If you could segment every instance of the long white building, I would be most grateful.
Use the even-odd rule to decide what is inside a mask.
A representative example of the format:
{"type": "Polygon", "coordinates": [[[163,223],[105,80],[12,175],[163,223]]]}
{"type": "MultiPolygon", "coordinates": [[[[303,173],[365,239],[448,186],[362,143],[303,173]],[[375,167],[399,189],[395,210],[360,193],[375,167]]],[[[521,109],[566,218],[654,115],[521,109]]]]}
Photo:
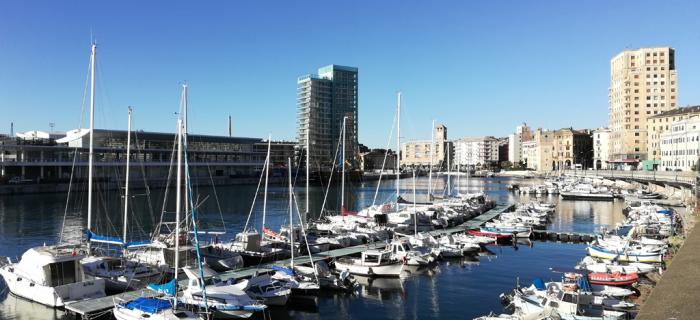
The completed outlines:
{"type": "Polygon", "coordinates": [[[495,165],[499,162],[498,151],[498,139],[491,136],[487,136],[483,137],[464,138],[453,141],[454,149],[454,156],[455,164],[461,168],[464,168],[468,166],[475,168],[495,165]]]}
{"type": "Polygon", "coordinates": [[[660,134],[659,141],[661,160],[659,170],[674,170],[691,171],[695,166],[700,150],[700,117],[696,116],[691,118],[673,122],[670,129],[660,134]]]}

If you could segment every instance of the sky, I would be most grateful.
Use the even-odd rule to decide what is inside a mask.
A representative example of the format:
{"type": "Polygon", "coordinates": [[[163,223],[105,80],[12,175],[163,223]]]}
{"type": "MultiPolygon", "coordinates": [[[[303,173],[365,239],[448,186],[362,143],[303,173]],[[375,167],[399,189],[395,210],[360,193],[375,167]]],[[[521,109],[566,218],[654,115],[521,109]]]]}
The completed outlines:
{"type": "Polygon", "coordinates": [[[81,126],[91,38],[97,41],[96,128],[127,129],[127,105],[134,108],[133,126],[136,130],[174,132],[182,82],[190,84],[190,133],[226,135],[228,114],[232,116],[234,136],[265,137],[269,134],[276,140],[295,140],[296,131],[296,79],[331,63],[359,68],[359,142],[372,147],[385,147],[395,112],[396,91],[403,92],[401,139],[429,139],[432,119],[447,126],[449,138],[489,135],[506,136],[522,121],[535,128],[595,128],[607,125],[608,110],[609,60],[622,50],[653,46],[675,47],[679,106],[700,105],[700,2],[694,1],[220,1],[4,1],[0,2],[0,133],[9,133],[11,121],[16,131],[45,130],[65,131],[81,126]]]}

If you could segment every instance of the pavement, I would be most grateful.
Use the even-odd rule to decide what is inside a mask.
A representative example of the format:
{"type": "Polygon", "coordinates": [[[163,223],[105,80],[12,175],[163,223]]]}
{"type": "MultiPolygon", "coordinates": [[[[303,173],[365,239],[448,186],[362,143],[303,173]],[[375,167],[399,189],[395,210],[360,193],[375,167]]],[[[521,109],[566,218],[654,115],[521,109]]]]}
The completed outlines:
{"type": "Polygon", "coordinates": [[[635,319],[643,320],[660,319],[676,319],[680,320],[691,319],[700,319],[700,230],[696,227],[691,232],[683,245],[672,260],[668,268],[663,274],[661,279],[648,298],[635,319]]]}

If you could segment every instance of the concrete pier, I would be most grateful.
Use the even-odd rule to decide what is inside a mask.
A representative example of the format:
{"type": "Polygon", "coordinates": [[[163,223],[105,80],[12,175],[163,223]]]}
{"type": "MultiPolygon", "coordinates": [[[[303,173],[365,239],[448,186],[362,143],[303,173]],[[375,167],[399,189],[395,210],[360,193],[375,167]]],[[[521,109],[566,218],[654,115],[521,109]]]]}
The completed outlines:
{"type": "Polygon", "coordinates": [[[668,268],[663,274],[661,279],[637,315],[637,319],[643,320],[662,319],[698,319],[700,315],[700,305],[698,297],[700,290],[700,231],[694,228],[683,245],[671,262],[668,268]]]}

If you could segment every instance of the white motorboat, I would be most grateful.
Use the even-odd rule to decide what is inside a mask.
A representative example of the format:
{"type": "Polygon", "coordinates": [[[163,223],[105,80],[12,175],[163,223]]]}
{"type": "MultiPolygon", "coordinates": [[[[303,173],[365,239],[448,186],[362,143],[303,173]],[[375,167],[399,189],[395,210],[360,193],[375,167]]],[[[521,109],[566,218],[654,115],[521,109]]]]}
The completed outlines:
{"type": "Polygon", "coordinates": [[[362,252],[361,258],[341,257],[335,261],[335,268],[341,272],[346,270],[353,274],[365,276],[388,277],[399,277],[405,265],[399,260],[392,257],[392,252],[389,250],[370,250],[362,252]]]}
{"type": "Polygon", "coordinates": [[[434,258],[430,252],[421,252],[413,249],[413,248],[408,240],[394,240],[388,245],[388,249],[391,250],[393,258],[400,260],[406,265],[415,266],[424,266],[434,262],[434,258]]]}
{"type": "Polygon", "coordinates": [[[79,261],[86,256],[77,246],[65,245],[62,246],[43,246],[28,249],[22,256],[20,261],[16,263],[9,261],[0,267],[0,274],[4,279],[11,293],[17,296],[52,307],[62,307],[73,302],[87,299],[105,297],[105,281],[101,279],[87,280],[79,261]]]}
{"type": "Polygon", "coordinates": [[[289,288],[283,283],[277,280],[272,279],[268,273],[263,275],[259,275],[242,281],[237,284],[238,287],[242,289],[252,298],[256,300],[261,300],[267,306],[285,306],[291,294],[291,289],[289,288]]]}
{"type": "Polygon", "coordinates": [[[188,286],[183,292],[181,301],[186,304],[191,305],[198,306],[200,310],[208,308],[216,319],[232,319],[249,318],[256,312],[264,311],[267,307],[265,305],[257,303],[246,294],[241,285],[229,284],[220,280],[215,277],[215,272],[209,268],[203,267],[202,271],[204,282],[200,281],[199,271],[193,268],[184,268],[183,270],[188,278],[188,286]],[[206,294],[206,301],[204,297],[206,294]]]}

